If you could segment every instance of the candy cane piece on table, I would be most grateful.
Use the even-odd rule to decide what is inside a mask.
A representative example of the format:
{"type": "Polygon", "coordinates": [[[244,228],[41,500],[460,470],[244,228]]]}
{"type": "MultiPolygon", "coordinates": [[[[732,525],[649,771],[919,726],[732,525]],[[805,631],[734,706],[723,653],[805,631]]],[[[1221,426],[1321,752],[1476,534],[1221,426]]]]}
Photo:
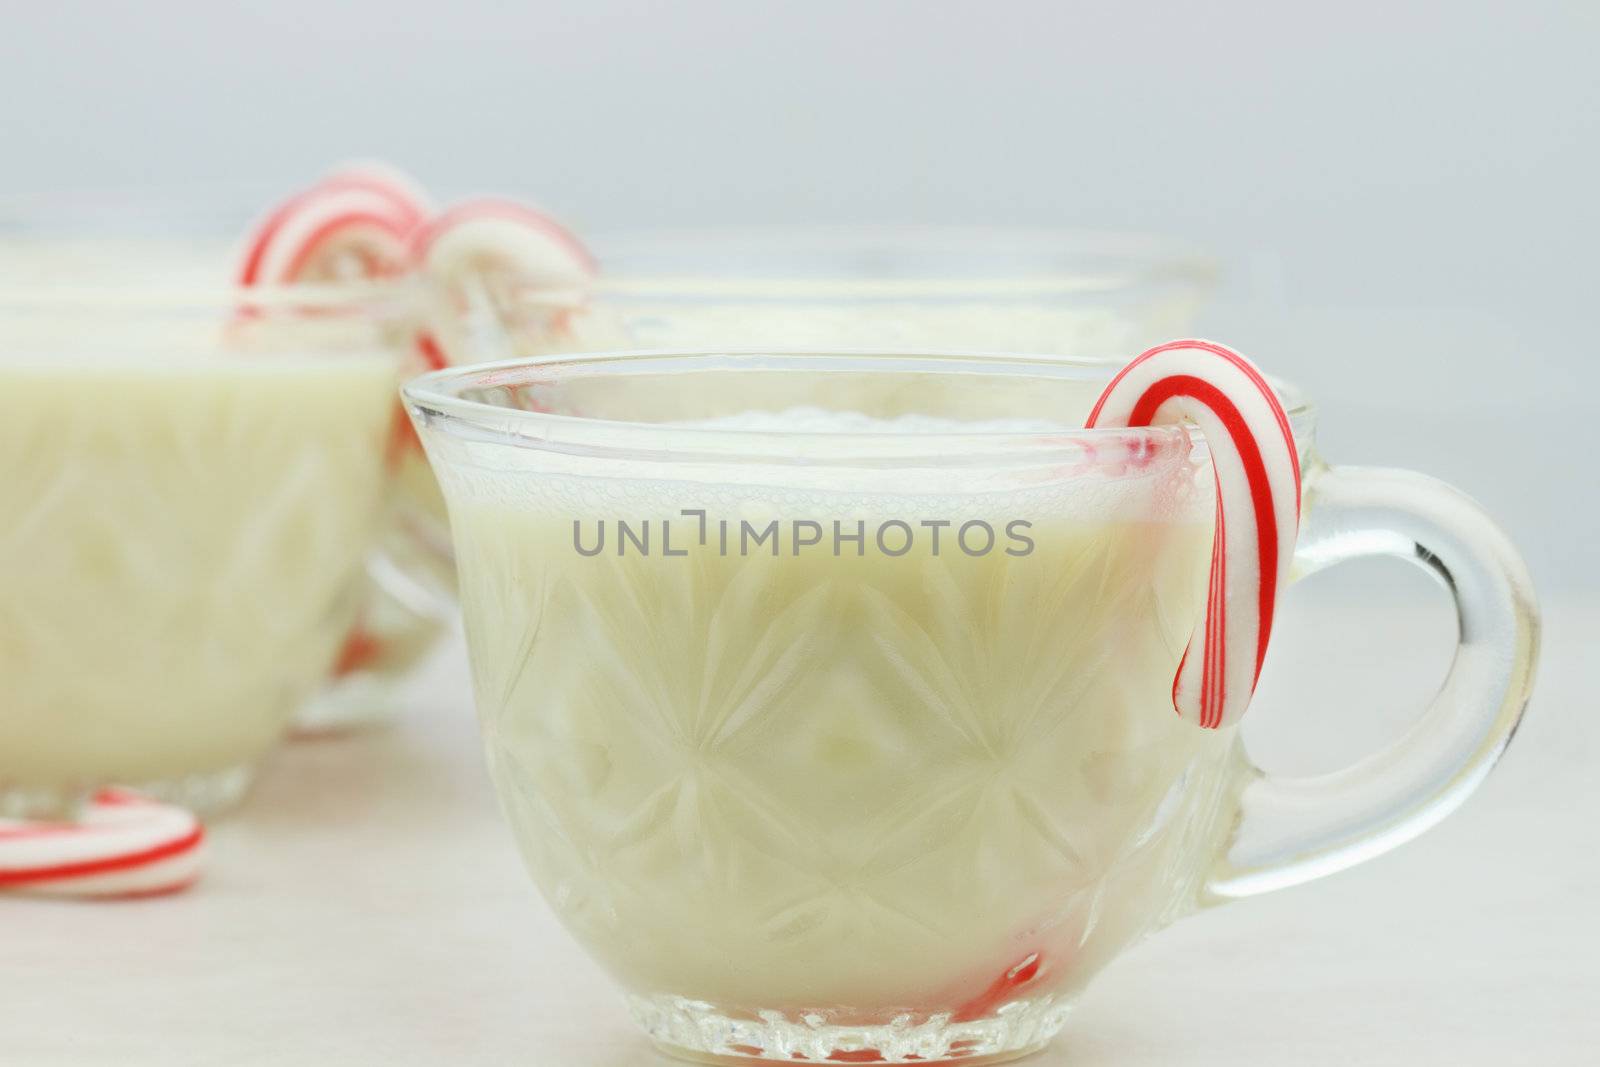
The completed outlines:
{"type": "Polygon", "coordinates": [[[1212,730],[1236,722],[1248,705],[1260,675],[1281,590],[1286,582],[1299,525],[1300,467],[1288,417],[1270,384],[1247,359],[1227,347],[1203,340],[1178,340],[1145,351],[1114,377],[1088,416],[1086,427],[1135,427],[1191,421],[1204,437],[1213,462],[1216,488],[1215,533],[1204,613],[1180,662],[1172,692],[1178,714],[1212,730]]]}
{"type": "Polygon", "coordinates": [[[177,892],[193,884],[199,877],[203,853],[204,830],[195,816],[184,809],[155,802],[122,789],[98,790],[77,820],[60,822],[0,819],[0,891],[45,895],[102,898],[129,898],[177,892]]]}

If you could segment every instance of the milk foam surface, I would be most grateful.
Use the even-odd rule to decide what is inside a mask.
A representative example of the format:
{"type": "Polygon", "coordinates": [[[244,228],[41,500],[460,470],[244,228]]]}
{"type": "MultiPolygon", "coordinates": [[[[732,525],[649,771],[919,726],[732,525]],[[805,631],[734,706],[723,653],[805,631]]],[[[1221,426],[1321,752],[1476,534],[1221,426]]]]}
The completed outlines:
{"type": "Polygon", "coordinates": [[[853,411],[828,410],[819,407],[803,406],[780,411],[752,410],[714,418],[675,421],[662,424],[667,427],[745,432],[831,434],[1041,434],[1068,432],[1075,428],[1063,423],[1029,418],[976,420],[968,421],[922,414],[905,414],[890,419],[853,411]]]}
{"type": "Polygon", "coordinates": [[[920,414],[881,418],[863,413],[806,407],[777,411],[747,411],[714,418],[653,424],[647,429],[667,434],[629,452],[628,426],[600,436],[617,450],[611,455],[436,441],[438,473],[456,496],[538,514],[629,518],[670,517],[685,508],[710,508],[734,518],[764,519],[785,515],[821,518],[940,516],[954,519],[985,515],[1108,522],[1209,523],[1213,498],[1206,481],[1209,475],[1177,439],[1160,454],[1130,458],[1125,445],[1111,438],[1096,452],[1071,443],[1055,449],[1048,441],[1071,427],[1041,419],[959,420],[920,414]],[[716,459],[705,455],[701,431],[734,444],[716,459]],[[891,440],[898,451],[857,453],[853,440],[891,440]],[[919,447],[918,437],[940,441],[938,449],[919,447]],[[463,461],[446,456],[450,451],[474,457],[463,461]],[[750,433],[748,449],[736,439],[750,433]]]}

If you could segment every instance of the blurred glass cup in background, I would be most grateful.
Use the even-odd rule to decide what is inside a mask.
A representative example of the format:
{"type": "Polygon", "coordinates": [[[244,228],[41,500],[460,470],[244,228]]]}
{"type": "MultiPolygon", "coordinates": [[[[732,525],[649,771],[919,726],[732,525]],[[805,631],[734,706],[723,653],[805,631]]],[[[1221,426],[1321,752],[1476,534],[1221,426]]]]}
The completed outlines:
{"type": "MultiPolygon", "coordinates": [[[[15,298],[2,357],[28,331],[47,349],[104,350],[116,340],[149,362],[175,337],[191,348],[215,340],[205,331],[228,319],[239,302],[249,300],[280,311],[257,315],[248,334],[256,348],[309,344],[312,349],[358,341],[394,354],[410,344],[418,302],[409,281],[314,289],[294,285],[273,292],[229,290],[227,283],[237,274],[241,242],[262,207],[280,198],[279,189],[232,185],[177,191],[63,193],[0,202],[0,292],[15,298]],[[68,315],[89,311],[67,339],[68,315]],[[108,311],[113,305],[126,312],[113,320],[108,311]],[[297,334],[277,329],[293,321],[297,334]],[[57,317],[50,308],[75,309],[57,317]],[[340,307],[329,321],[328,306],[340,307]]],[[[361,578],[371,589],[358,595],[355,623],[333,658],[329,683],[301,693],[297,722],[303,730],[344,727],[393,710],[394,679],[408,676],[443,629],[443,607],[405,577],[420,570],[413,539],[400,535],[401,526],[387,518],[379,523],[380,546],[367,557],[366,568],[384,579],[361,578]]],[[[383,507],[391,508],[399,441],[383,438],[375,452],[391,459],[383,507]]],[[[236,348],[247,337],[236,321],[225,345],[236,348]]],[[[396,428],[405,430],[396,405],[396,428]]]]}
{"type": "Polygon", "coordinates": [[[403,336],[406,309],[386,293],[353,289],[235,290],[205,269],[202,245],[179,238],[40,233],[6,226],[0,232],[0,667],[7,689],[0,721],[0,810],[16,814],[63,813],[96,787],[118,783],[210,813],[236,801],[301,704],[327,675],[361,601],[364,564],[380,526],[395,423],[396,343],[403,336]]]}

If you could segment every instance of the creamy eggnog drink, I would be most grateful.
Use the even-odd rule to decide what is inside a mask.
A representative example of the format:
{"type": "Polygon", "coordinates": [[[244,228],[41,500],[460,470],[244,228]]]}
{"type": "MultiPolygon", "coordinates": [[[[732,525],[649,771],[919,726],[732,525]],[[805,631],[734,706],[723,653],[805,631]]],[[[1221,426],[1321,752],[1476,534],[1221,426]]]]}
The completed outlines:
{"type": "Polygon", "coordinates": [[[1217,737],[1180,722],[1170,711],[1171,675],[1202,593],[1210,530],[1185,501],[1161,502],[1190,481],[1176,460],[1145,476],[1082,494],[1015,493],[997,502],[814,494],[710,494],[704,545],[697,516],[666,511],[648,486],[590,486],[554,478],[510,503],[488,485],[463,487],[454,513],[464,604],[492,767],[535,875],[568,925],[631,989],[671,993],[737,1010],[853,1007],[890,1016],[974,1003],[1011,968],[1039,960],[1038,996],[1067,994],[1192,888],[1158,878],[1219,841],[1218,809],[1230,781],[1217,737]]]}
{"type": "Polygon", "coordinates": [[[925,1047],[930,1056],[1030,1048],[1058,1027],[1071,997],[1120,947],[1194,904],[1208,859],[1222,849],[1241,780],[1230,731],[1202,731],[1172,714],[1172,676],[1203,595],[1212,527],[1208,468],[1182,429],[1073,436],[1099,382],[1082,371],[985,376],[981,360],[900,376],[894,357],[852,373],[825,355],[741,363],[730,356],[571,360],[480,372],[461,399],[410,393],[449,503],[477,695],[492,773],[535,878],[564,922],[633,995],[636,1015],[665,1044],[707,1051],[695,1034],[707,1026],[732,1034],[711,1050],[770,1049],[789,1029],[846,1050],[854,1027],[870,1049],[925,1047]]]}
{"type": "Polygon", "coordinates": [[[369,321],[345,308],[192,308],[154,313],[121,292],[118,296],[11,303],[0,310],[0,672],[7,681],[0,717],[0,795],[10,807],[56,807],[102,783],[142,786],[205,807],[231,799],[330,663],[349,624],[358,580],[382,501],[385,443],[391,434],[395,365],[377,344],[369,321]]]}
{"type": "MultiPolygon", "coordinates": [[[[0,201],[0,292],[78,292],[155,294],[167,304],[210,293],[239,274],[244,242],[239,235],[258,208],[253,202],[238,210],[225,202],[163,202],[143,194],[123,202],[96,197],[54,205],[28,204],[11,211],[0,201]]],[[[422,611],[419,597],[400,599],[409,587],[381,585],[374,579],[352,630],[333,661],[334,677],[311,699],[302,702],[295,723],[297,732],[344,729],[376,719],[397,706],[393,690],[434,643],[443,627],[437,612],[422,611]]],[[[203,336],[187,326],[177,327],[177,344],[193,349],[221,343],[233,349],[252,347],[267,355],[295,351],[283,335],[286,316],[267,314],[203,336]]],[[[372,344],[401,354],[410,347],[414,323],[396,307],[386,309],[384,330],[360,323],[368,337],[327,337],[331,322],[317,321],[308,348],[313,353],[335,345],[341,352],[372,344]]],[[[122,348],[168,359],[175,329],[172,315],[139,315],[125,299],[115,333],[122,348]]],[[[406,543],[392,535],[380,551],[382,559],[416,560],[419,573],[437,568],[439,553],[430,547],[436,519],[406,543]]],[[[59,316],[30,315],[31,323],[9,318],[4,327],[7,346],[15,347],[24,328],[36,329],[40,344],[60,347],[64,328],[59,316]]],[[[382,442],[395,474],[414,479],[418,471],[429,479],[418,450],[397,448],[399,441],[382,442]]],[[[384,285],[341,278],[341,283],[311,300],[375,298],[384,285]]],[[[105,315],[103,310],[72,339],[77,352],[94,351],[105,315]]],[[[395,283],[382,292],[382,299],[397,305],[406,299],[403,286],[395,283]]],[[[214,300],[212,324],[225,323],[231,312],[214,300]]],[[[375,556],[373,572],[388,577],[396,572],[375,556]]]]}

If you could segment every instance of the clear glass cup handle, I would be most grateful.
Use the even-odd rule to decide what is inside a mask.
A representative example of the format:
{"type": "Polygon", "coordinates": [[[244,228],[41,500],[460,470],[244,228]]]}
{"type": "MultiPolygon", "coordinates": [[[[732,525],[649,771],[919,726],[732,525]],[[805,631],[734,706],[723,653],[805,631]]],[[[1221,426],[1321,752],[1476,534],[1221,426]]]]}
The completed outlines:
{"type": "Polygon", "coordinates": [[[1480,784],[1512,737],[1530,694],[1538,648],[1538,612],[1527,568],[1507,538],[1472,499],[1436,479],[1398,469],[1318,467],[1308,471],[1302,528],[1295,559],[1296,579],[1349,559],[1387,555],[1410,560],[1442,581],[1453,597],[1459,623],[1458,647],[1444,682],[1419,722],[1390,746],[1337,773],[1301,778],[1275,777],[1253,767],[1243,792],[1239,828],[1206,887],[1210,902],[1239,899],[1318,878],[1375,857],[1419,835],[1449,814],[1480,784]]]}

